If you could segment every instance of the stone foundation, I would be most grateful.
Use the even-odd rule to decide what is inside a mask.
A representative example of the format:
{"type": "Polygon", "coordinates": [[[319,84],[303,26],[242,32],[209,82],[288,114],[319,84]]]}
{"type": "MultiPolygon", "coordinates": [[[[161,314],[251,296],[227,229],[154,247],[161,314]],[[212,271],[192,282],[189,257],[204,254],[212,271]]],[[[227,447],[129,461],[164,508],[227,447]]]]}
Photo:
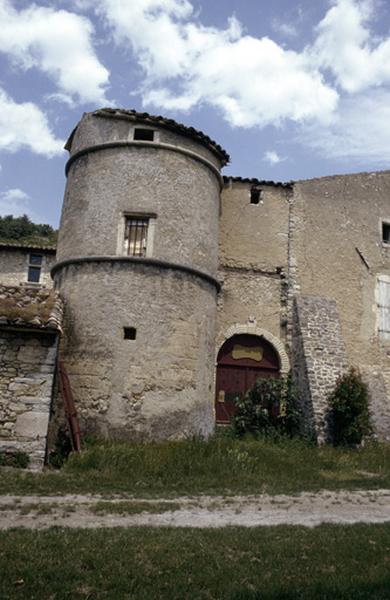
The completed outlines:
{"type": "Polygon", "coordinates": [[[0,330],[0,452],[13,453],[22,451],[30,457],[30,468],[42,468],[45,459],[47,434],[49,418],[57,348],[57,335],[38,332],[33,332],[14,330],[0,330]]]}

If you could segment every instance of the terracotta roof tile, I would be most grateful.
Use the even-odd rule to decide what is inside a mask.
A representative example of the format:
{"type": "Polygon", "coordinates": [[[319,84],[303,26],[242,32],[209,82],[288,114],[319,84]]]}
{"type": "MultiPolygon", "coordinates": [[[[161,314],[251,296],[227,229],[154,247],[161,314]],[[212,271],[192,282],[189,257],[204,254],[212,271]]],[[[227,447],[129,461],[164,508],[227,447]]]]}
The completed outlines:
{"type": "Polygon", "coordinates": [[[223,178],[225,183],[234,182],[245,183],[249,183],[256,186],[267,185],[277,187],[281,187],[289,189],[292,188],[294,181],[286,182],[277,182],[270,180],[260,180],[256,178],[248,178],[237,176],[224,176],[223,178]]]}
{"type": "Polygon", "coordinates": [[[58,293],[52,290],[45,289],[26,286],[8,286],[0,285],[0,327],[19,327],[35,329],[41,329],[57,331],[61,331],[61,327],[63,311],[63,303],[58,293]]]}
{"type": "Polygon", "coordinates": [[[20,241],[19,243],[18,241],[12,242],[0,241],[0,248],[9,249],[7,248],[14,249],[19,249],[44,251],[52,253],[56,253],[56,245],[50,244],[47,245],[31,243],[20,241]]]}

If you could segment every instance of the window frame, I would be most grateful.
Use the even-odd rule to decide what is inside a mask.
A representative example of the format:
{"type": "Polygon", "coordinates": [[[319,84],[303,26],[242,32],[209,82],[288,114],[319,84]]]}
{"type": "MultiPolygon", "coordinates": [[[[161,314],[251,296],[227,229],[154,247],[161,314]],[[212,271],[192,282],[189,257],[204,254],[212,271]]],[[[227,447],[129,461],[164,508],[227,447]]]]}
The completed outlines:
{"type": "Polygon", "coordinates": [[[27,269],[26,280],[29,285],[42,285],[42,277],[44,265],[45,257],[43,253],[35,252],[29,252],[27,256],[27,269]],[[30,269],[37,270],[39,273],[37,281],[30,280],[30,269]],[[40,257],[41,259],[40,263],[33,262],[31,256],[40,257]]]}
{"type": "Polygon", "coordinates": [[[155,231],[157,216],[155,213],[145,212],[147,213],[142,212],[124,211],[121,215],[118,229],[117,254],[137,259],[138,258],[147,258],[153,256],[153,250],[155,231]],[[133,255],[128,253],[128,241],[126,237],[127,229],[127,224],[130,219],[148,220],[145,245],[146,245],[144,256],[133,255]]]}
{"type": "Polygon", "coordinates": [[[152,143],[156,141],[156,131],[154,128],[150,127],[140,127],[136,126],[133,130],[133,140],[136,141],[144,142],[148,142],[152,143]],[[136,137],[137,133],[135,132],[150,132],[151,139],[148,139],[148,137],[136,137]]]}

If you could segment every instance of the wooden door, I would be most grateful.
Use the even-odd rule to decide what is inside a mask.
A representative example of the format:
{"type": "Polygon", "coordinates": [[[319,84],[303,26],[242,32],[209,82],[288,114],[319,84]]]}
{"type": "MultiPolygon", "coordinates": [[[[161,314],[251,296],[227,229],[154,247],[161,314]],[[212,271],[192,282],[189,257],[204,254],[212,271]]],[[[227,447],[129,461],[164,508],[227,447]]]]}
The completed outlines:
{"type": "Polygon", "coordinates": [[[218,353],[217,366],[216,389],[215,407],[217,424],[228,424],[235,412],[235,399],[242,396],[253,387],[257,379],[262,378],[279,377],[280,371],[278,355],[272,345],[261,337],[249,335],[236,335],[226,341],[218,353]]]}

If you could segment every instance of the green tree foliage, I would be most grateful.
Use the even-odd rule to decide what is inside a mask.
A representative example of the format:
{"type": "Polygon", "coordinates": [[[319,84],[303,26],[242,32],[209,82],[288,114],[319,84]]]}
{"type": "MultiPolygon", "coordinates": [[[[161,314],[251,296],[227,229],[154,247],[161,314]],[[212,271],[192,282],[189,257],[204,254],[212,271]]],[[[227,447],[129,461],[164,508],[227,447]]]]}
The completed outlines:
{"type": "Polygon", "coordinates": [[[347,373],[338,379],[335,389],[329,398],[329,411],[328,416],[330,437],[334,445],[355,446],[360,444],[365,436],[371,433],[371,429],[369,413],[369,397],[367,385],[363,381],[360,373],[356,368],[351,368],[347,373]]]}
{"type": "Polygon", "coordinates": [[[296,398],[290,376],[276,379],[258,379],[253,388],[243,397],[236,400],[236,413],[232,423],[233,430],[239,436],[249,433],[274,436],[281,435],[294,436],[299,435],[300,414],[297,408],[296,398]]]}
{"type": "Polygon", "coordinates": [[[0,242],[11,242],[15,243],[19,242],[28,243],[33,243],[41,245],[55,245],[57,240],[57,231],[47,224],[34,224],[26,214],[20,217],[15,217],[11,215],[8,215],[3,217],[0,216],[0,242]]]}

